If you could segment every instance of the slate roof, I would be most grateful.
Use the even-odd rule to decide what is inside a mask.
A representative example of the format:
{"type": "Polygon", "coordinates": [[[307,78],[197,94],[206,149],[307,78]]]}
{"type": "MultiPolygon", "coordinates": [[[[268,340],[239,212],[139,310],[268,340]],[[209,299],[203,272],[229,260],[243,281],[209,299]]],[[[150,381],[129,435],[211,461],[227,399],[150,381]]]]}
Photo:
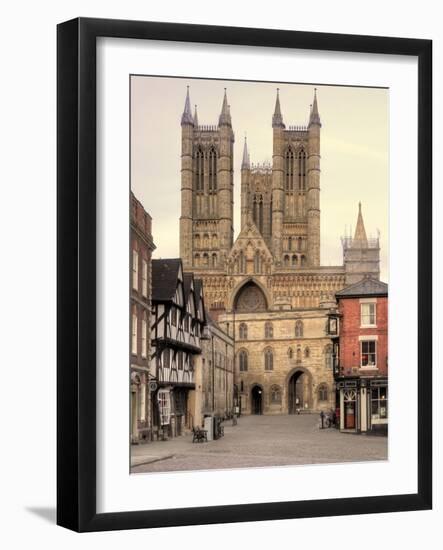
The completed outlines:
{"type": "Polygon", "coordinates": [[[367,296],[388,296],[388,285],[385,283],[374,278],[369,276],[365,276],[362,280],[346,287],[340,291],[339,291],[334,295],[338,298],[356,297],[367,296]]]}
{"type": "Polygon", "coordinates": [[[179,270],[181,263],[181,259],[154,259],[152,262],[152,300],[161,302],[170,301],[174,298],[177,285],[177,281],[179,270]]]}
{"type": "Polygon", "coordinates": [[[184,278],[184,287],[185,301],[187,302],[188,300],[191,287],[191,284],[193,280],[193,273],[191,272],[184,272],[183,276],[184,278]]]}

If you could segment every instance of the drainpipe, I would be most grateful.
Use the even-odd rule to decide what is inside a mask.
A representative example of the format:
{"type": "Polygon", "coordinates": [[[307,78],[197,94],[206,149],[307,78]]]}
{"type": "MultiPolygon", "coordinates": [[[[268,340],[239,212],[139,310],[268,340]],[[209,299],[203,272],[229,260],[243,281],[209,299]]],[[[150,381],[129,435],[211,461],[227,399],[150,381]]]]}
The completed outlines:
{"type": "Polygon", "coordinates": [[[214,336],[212,332],[211,333],[211,337],[212,357],[212,412],[214,416],[215,410],[215,364],[214,343],[214,336]]]}

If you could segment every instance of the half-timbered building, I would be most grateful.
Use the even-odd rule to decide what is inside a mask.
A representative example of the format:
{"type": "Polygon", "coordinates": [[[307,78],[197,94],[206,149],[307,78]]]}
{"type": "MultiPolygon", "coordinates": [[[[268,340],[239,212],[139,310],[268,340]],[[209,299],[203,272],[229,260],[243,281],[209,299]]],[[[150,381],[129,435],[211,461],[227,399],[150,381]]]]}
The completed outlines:
{"type": "Polygon", "coordinates": [[[197,292],[193,275],[184,273],[181,259],[158,259],[152,261],[152,309],[151,342],[152,347],[151,362],[151,374],[155,380],[156,386],[152,401],[153,405],[152,417],[154,437],[174,437],[183,433],[186,428],[192,428],[193,420],[189,407],[189,393],[195,391],[195,357],[201,354],[201,337],[206,322],[203,298],[201,287],[197,292]]]}

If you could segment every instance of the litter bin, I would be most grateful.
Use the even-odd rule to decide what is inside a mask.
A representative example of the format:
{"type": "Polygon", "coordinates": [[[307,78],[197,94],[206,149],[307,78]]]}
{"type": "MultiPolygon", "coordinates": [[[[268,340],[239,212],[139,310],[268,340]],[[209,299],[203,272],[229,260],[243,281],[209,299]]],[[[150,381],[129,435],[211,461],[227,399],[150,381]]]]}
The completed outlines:
{"type": "Polygon", "coordinates": [[[214,422],[214,418],[210,415],[204,417],[204,429],[206,430],[207,434],[207,438],[208,442],[213,440],[213,436],[214,430],[213,431],[214,422]]]}

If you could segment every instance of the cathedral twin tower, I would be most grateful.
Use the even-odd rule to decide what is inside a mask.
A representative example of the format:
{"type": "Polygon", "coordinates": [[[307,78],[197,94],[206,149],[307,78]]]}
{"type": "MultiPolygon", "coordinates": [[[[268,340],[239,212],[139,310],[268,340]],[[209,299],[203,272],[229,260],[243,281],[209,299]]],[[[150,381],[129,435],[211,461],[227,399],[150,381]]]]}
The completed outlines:
{"type": "MultiPolygon", "coordinates": [[[[278,90],[272,119],[273,139],[273,151],[272,164],[251,164],[245,139],[241,168],[241,231],[252,226],[259,232],[271,255],[274,268],[295,269],[302,267],[317,268],[320,264],[320,119],[315,91],[307,126],[285,126],[281,110],[278,90]]],[[[180,253],[185,269],[220,271],[225,271],[233,245],[234,138],[230,110],[225,89],[222,107],[217,126],[199,125],[197,110],[192,114],[188,88],[181,121],[182,133],[180,243],[180,253]]],[[[242,272],[241,262],[235,268],[242,272]]]]}

